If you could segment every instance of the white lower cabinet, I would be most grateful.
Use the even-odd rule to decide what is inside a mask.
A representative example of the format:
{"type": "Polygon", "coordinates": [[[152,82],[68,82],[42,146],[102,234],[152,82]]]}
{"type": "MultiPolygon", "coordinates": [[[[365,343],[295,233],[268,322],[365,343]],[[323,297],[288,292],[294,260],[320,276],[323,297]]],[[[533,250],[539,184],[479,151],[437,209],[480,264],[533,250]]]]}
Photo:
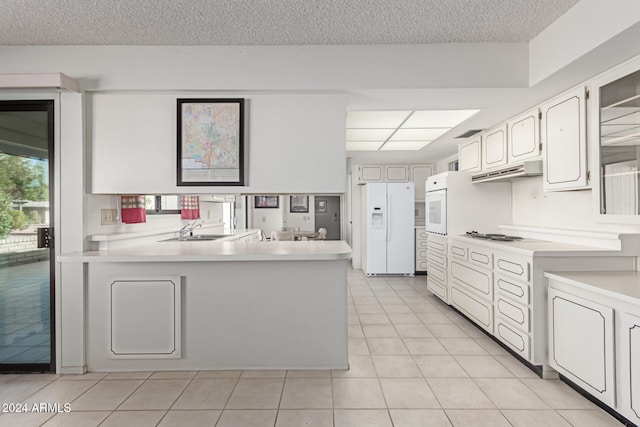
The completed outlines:
{"type": "Polygon", "coordinates": [[[428,234],[423,227],[421,228],[415,228],[415,269],[416,273],[425,272],[427,271],[428,257],[427,258],[428,250],[428,234]]]}
{"type": "Polygon", "coordinates": [[[620,349],[621,365],[619,368],[619,378],[621,379],[618,390],[620,390],[620,397],[618,403],[619,410],[625,417],[636,424],[640,424],[640,317],[627,313],[623,313],[620,317],[620,332],[617,337],[620,349]]]}
{"type": "Polygon", "coordinates": [[[492,272],[472,267],[456,261],[452,261],[450,265],[450,273],[452,280],[453,280],[461,284],[478,293],[490,301],[493,295],[492,272]]]}
{"type": "Polygon", "coordinates": [[[481,244],[469,244],[463,239],[452,239],[449,245],[449,275],[451,282],[450,304],[462,312],[477,325],[490,333],[509,348],[529,362],[534,363],[534,356],[531,350],[533,339],[533,323],[531,319],[531,292],[530,287],[532,258],[502,250],[496,250],[492,247],[481,244]]]}
{"type": "Polygon", "coordinates": [[[114,359],[158,359],[163,358],[172,359],[181,358],[181,277],[118,277],[109,281],[109,304],[110,324],[108,342],[109,356],[114,359]]]}
{"type": "Polygon", "coordinates": [[[615,407],[614,313],[612,308],[607,306],[554,289],[549,289],[549,362],[552,367],[585,390],[610,406],[615,407]]]}
{"type": "Polygon", "coordinates": [[[488,332],[493,334],[493,307],[491,303],[469,291],[455,282],[452,282],[451,287],[450,303],[462,312],[468,317],[488,332]]]}
{"type": "Polygon", "coordinates": [[[528,334],[519,330],[512,325],[510,321],[503,316],[496,314],[495,321],[494,336],[526,360],[530,360],[531,355],[530,352],[530,338],[528,334]]]}
{"type": "Polygon", "coordinates": [[[440,281],[431,276],[432,274],[438,270],[435,268],[429,268],[428,272],[427,285],[427,289],[443,301],[447,302],[449,299],[446,285],[444,281],[440,281]]]}
{"type": "Polygon", "coordinates": [[[522,305],[511,301],[509,299],[502,296],[497,296],[495,302],[496,313],[504,317],[520,330],[526,334],[530,331],[529,310],[528,307],[522,305]]]}
{"type": "Polygon", "coordinates": [[[447,238],[433,234],[429,234],[427,241],[427,247],[428,251],[426,255],[427,257],[427,289],[443,301],[449,304],[450,292],[448,281],[447,251],[448,245],[447,238]]]}

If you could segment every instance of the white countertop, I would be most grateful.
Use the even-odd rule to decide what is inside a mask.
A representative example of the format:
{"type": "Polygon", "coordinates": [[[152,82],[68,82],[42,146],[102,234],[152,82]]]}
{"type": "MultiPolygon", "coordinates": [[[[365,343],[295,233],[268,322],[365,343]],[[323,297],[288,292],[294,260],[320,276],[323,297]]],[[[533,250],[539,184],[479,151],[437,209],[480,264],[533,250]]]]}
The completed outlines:
{"type": "Polygon", "coordinates": [[[468,244],[485,246],[500,250],[505,250],[529,256],[597,256],[610,255],[621,251],[599,247],[559,242],[533,239],[527,238],[509,242],[488,240],[468,237],[463,235],[458,236],[451,236],[451,238],[468,244]]]}
{"type": "Polygon", "coordinates": [[[546,272],[545,277],[573,285],[580,288],[613,298],[620,299],[636,304],[640,303],[640,272],[636,271],[599,271],[595,272],[563,272],[559,273],[551,272],[546,272]]]}
{"type": "Polygon", "coordinates": [[[177,241],[171,241],[157,242],[106,251],[91,251],[62,254],[57,257],[57,261],[62,262],[170,262],[215,261],[282,261],[305,260],[338,260],[351,258],[351,249],[347,243],[343,241],[242,241],[218,241],[197,241],[193,242],[177,241]]]}

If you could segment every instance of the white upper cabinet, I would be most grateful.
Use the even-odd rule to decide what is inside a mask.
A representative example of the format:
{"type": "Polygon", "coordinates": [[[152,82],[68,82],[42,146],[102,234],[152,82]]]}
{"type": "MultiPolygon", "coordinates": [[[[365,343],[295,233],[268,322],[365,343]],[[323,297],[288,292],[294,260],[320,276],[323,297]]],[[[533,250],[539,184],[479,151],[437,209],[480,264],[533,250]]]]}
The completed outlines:
{"type": "Polygon", "coordinates": [[[384,166],[380,165],[359,165],[357,172],[357,183],[362,184],[370,182],[383,182],[384,178],[384,166]]]}
{"type": "Polygon", "coordinates": [[[508,141],[508,145],[507,149],[508,155],[508,164],[515,163],[538,156],[540,153],[540,122],[539,117],[540,113],[538,107],[509,121],[507,125],[508,141]]]}
{"type": "Polygon", "coordinates": [[[482,167],[481,158],[481,146],[482,136],[479,134],[472,137],[466,142],[459,144],[458,150],[459,171],[480,171],[482,167]]]}
{"type": "Polygon", "coordinates": [[[409,182],[409,165],[386,165],[385,170],[386,182],[409,182]]]}
{"type": "Polygon", "coordinates": [[[545,191],[571,190],[585,188],[588,183],[586,140],[586,89],[582,86],[574,90],[552,100],[542,105],[541,136],[543,147],[543,187],[545,191]]]}
{"type": "Polygon", "coordinates": [[[590,152],[593,156],[593,180],[594,194],[600,197],[593,197],[594,208],[598,213],[598,222],[606,222],[640,224],[640,188],[637,175],[640,162],[640,57],[608,72],[591,82],[591,95],[588,101],[590,152]]]}
{"type": "Polygon", "coordinates": [[[410,175],[411,173],[410,181],[415,182],[415,201],[424,200],[425,196],[425,187],[426,179],[433,174],[433,167],[430,165],[410,165],[410,175]]]}
{"type": "Polygon", "coordinates": [[[482,144],[482,169],[489,169],[507,164],[507,125],[501,125],[486,132],[482,144]]]}

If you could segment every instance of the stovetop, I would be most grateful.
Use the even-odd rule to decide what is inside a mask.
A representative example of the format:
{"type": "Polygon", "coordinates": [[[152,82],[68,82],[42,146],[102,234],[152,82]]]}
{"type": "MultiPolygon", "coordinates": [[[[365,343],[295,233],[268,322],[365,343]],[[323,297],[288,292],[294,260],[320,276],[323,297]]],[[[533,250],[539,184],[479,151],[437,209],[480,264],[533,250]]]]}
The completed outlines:
{"type": "Polygon", "coordinates": [[[509,242],[522,240],[522,237],[505,235],[503,234],[483,234],[476,231],[472,231],[470,232],[466,232],[466,236],[473,238],[486,240],[497,241],[509,242]]]}

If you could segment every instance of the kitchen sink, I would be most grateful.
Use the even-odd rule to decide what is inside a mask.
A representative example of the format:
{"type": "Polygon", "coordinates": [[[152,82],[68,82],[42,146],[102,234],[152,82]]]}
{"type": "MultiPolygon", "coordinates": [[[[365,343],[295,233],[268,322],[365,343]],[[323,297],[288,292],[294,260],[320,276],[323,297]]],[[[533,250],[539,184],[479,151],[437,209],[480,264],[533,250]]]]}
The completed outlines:
{"type": "Polygon", "coordinates": [[[198,234],[200,235],[187,236],[183,238],[174,238],[163,240],[164,242],[171,241],[182,241],[186,242],[199,241],[211,241],[220,239],[225,237],[229,237],[229,234],[198,234]]]}

